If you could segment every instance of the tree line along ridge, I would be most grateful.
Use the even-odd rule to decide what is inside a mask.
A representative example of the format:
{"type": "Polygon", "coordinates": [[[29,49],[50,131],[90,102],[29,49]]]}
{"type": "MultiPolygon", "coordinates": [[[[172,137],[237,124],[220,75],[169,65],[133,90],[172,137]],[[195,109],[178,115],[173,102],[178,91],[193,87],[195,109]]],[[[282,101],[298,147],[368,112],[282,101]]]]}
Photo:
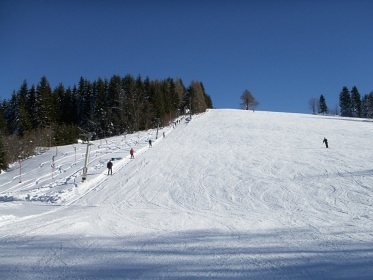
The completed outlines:
{"type": "Polygon", "coordinates": [[[352,87],[351,92],[345,85],[341,91],[339,95],[339,104],[332,109],[327,106],[326,101],[324,95],[320,95],[320,99],[314,98],[309,99],[309,105],[314,115],[315,114],[330,114],[339,115],[343,117],[369,118],[373,118],[373,91],[368,94],[361,96],[356,86],[352,87]]]}
{"type": "Polygon", "coordinates": [[[38,84],[30,87],[25,80],[18,91],[14,91],[9,100],[3,100],[0,107],[0,170],[6,170],[9,164],[23,158],[29,157],[44,148],[75,143],[84,132],[92,132],[97,139],[154,128],[158,125],[168,124],[172,119],[186,112],[201,113],[213,106],[211,98],[205,91],[202,82],[192,81],[187,88],[180,78],[170,78],[159,80],[151,80],[147,77],[143,79],[140,75],[136,78],[129,74],[123,77],[114,74],[110,79],[103,79],[99,78],[93,82],[81,77],[77,85],[66,87],[61,83],[53,89],[44,75],[38,84]]]}

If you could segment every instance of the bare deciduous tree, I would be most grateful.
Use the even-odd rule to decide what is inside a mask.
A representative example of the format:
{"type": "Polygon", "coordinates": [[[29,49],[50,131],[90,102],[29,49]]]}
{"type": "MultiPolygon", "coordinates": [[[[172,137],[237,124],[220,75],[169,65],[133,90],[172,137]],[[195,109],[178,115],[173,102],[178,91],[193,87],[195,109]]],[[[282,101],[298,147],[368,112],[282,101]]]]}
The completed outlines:
{"type": "Polygon", "coordinates": [[[251,92],[246,89],[245,89],[240,98],[241,98],[242,101],[241,106],[242,109],[249,110],[249,109],[254,111],[255,109],[259,104],[259,103],[251,93],[251,92]]]}
{"type": "Polygon", "coordinates": [[[311,109],[313,114],[317,114],[318,111],[319,113],[319,100],[317,98],[313,97],[309,100],[309,104],[310,108],[311,109]]]}

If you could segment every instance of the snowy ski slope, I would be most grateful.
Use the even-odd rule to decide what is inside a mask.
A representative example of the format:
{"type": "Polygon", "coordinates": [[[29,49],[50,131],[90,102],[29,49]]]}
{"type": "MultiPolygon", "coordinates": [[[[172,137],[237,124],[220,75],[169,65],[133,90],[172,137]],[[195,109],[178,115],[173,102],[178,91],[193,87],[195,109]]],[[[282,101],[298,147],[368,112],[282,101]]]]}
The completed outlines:
{"type": "Polygon", "coordinates": [[[373,279],[373,123],[368,120],[298,114],[216,109],[194,117],[190,122],[183,121],[175,127],[165,127],[160,130],[158,140],[154,130],[94,141],[91,149],[87,182],[81,182],[86,144],[79,144],[54,148],[21,163],[22,177],[18,162],[6,173],[0,174],[0,279],[277,279],[373,279]],[[113,176],[107,176],[106,163],[110,158],[114,158],[113,176]],[[132,146],[136,150],[135,159],[129,159],[129,150],[132,146]],[[325,136],[329,141],[329,150],[321,143],[325,136]],[[153,139],[153,148],[148,147],[148,139],[153,139]]]}

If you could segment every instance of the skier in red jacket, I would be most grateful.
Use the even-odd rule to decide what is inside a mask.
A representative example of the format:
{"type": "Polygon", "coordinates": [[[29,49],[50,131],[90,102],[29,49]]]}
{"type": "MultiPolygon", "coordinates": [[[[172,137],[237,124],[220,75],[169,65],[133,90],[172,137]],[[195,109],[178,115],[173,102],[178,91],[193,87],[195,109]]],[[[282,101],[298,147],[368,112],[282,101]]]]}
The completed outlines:
{"type": "Polygon", "coordinates": [[[134,157],[134,151],[132,147],[130,151],[131,159],[135,158],[134,157]]]}

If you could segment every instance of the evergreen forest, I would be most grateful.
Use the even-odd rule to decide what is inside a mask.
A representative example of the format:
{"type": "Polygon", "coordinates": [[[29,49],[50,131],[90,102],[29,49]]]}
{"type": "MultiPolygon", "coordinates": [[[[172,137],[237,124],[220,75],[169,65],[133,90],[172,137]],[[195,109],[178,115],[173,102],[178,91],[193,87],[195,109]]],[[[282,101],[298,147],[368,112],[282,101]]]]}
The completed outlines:
{"type": "Polygon", "coordinates": [[[340,115],[346,117],[369,118],[373,118],[373,91],[369,94],[367,94],[361,97],[361,96],[356,86],[352,87],[351,91],[345,86],[341,90],[339,97],[340,115]]]}
{"type": "Polygon", "coordinates": [[[368,118],[373,119],[373,90],[368,94],[361,96],[356,86],[352,87],[351,92],[345,85],[341,91],[339,95],[339,105],[331,109],[326,105],[326,101],[324,95],[320,95],[320,99],[314,98],[309,99],[309,105],[311,109],[313,114],[324,114],[339,115],[343,117],[368,118]]]}
{"type": "Polygon", "coordinates": [[[2,100],[0,108],[0,172],[7,169],[9,164],[30,156],[50,147],[75,143],[82,135],[91,134],[97,139],[149,129],[168,124],[175,118],[186,113],[198,114],[213,106],[211,98],[205,91],[203,84],[197,81],[192,81],[186,88],[180,78],[175,79],[169,78],[162,80],[151,80],[147,77],[143,79],[140,75],[136,78],[131,75],[122,76],[114,75],[109,79],[100,79],[90,81],[81,77],[77,85],[66,87],[61,83],[53,89],[44,75],[38,84],[29,86],[27,82],[23,82],[18,91],[13,92],[10,100],[2,100]]]}

